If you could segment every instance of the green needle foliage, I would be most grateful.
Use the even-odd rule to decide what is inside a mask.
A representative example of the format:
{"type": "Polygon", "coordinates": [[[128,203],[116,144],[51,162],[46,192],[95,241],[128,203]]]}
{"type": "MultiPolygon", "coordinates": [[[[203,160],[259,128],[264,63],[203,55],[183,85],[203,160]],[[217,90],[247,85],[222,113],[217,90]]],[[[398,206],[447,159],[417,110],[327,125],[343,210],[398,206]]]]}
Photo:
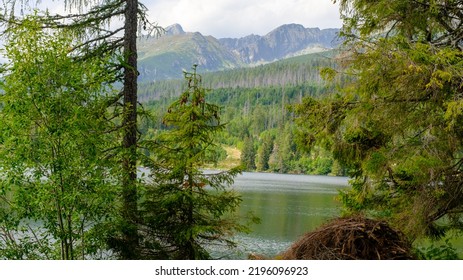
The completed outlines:
{"type": "Polygon", "coordinates": [[[463,7],[461,1],[390,1],[340,0],[344,23],[343,34],[347,40],[345,45],[346,51],[339,59],[347,76],[339,91],[321,98],[307,98],[297,107],[298,121],[306,145],[322,144],[332,152],[336,160],[350,168],[352,190],[342,193],[342,201],[350,212],[362,211],[388,219],[413,238],[426,236],[442,237],[449,228],[462,229],[461,216],[463,212],[463,104],[462,93],[463,59],[461,29],[463,22],[463,7]]]}
{"type": "Polygon", "coordinates": [[[243,147],[240,159],[241,163],[245,169],[246,170],[255,170],[256,166],[255,160],[256,156],[256,150],[253,138],[251,137],[246,137],[244,141],[243,147]]]}
{"type": "Polygon", "coordinates": [[[234,213],[241,201],[237,193],[229,188],[233,182],[233,178],[242,171],[238,168],[216,173],[206,173],[200,168],[218,157],[214,156],[216,136],[225,127],[220,122],[218,106],[206,102],[206,91],[201,85],[201,79],[194,66],[193,73],[184,73],[189,88],[169,108],[164,118],[164,124],[170,129],[161,133],[156,140],[144,143],[153,154],[153,158],[146,158],[144,164],[150,168],[152,181],[146,188],[145,201],[141,203],[141,213],[144,220],[144,253],[147,258],[182,259],[211,259],[207,246],[214,245],[234,245],[230,238],[234,232],[245,232],[248,228],[239,223],[234,213]]]}
{"type": "Polygon", "coordinates": [[[103,151],[109,147],[112,140],[105,132],[111,130],[112,124],[105,119],[107,108],[106,104],[112,90],[105,82],[115,79],[105,69],[110,60],[104,57],[82,60],[75,60],[71,51],[77,42],[73,33],[65,31],[53,31],[45,28],[31,15],[25,19],[22,25],[8,31],[5,44],[5,54],[8,60],[4,67],[0,104],[0,258],[13,259],[80,259],[104,257],[105,245],[105,223],[112,218],[115,196],[115,180],[111,175],[112,165],[103,151]]]}

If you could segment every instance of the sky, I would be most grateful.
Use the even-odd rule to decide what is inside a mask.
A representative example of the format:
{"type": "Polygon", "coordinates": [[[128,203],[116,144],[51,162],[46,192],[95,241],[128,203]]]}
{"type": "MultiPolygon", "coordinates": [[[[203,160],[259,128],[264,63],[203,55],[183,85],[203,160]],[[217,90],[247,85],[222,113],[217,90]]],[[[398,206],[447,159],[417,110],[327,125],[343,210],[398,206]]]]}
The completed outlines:
{"type": "MultiPolygon", "coordinates": [[[[204,35],[211,35],[217,38],[223,38],[228,37],[237,38],[252,34],[264,35],[281,25],[292,23],[301,24],[306,27],[333,28],[341,27],[339,16],[338,4],[333,4],[333,0],[139,0],[149,9],[148,14],[150,19],[162,27],[166,27],[175,23],[182,25],[183,29],[188,32],[200,32],[204,35]]],[[[49,7],[51,11],[64,13],[59,3],[64,0],[41,0],[41,7],[49,7]]]]}
{"type": "Polygon", "coordinates": [[[339,17],[338,4],[332,4],[332,0],[150,0],[144,1],[149,9],[150,18],[163,27],[176,23],[181,24],[185,31],[198,31],[205,35],[211,35],[218,38],[230,37],[235,38],[242,37],[251,34],[264,35],[281,25],[292,23],[302,24],[306,27],[335,28],[341,27],[341,21],[339,17]]]}

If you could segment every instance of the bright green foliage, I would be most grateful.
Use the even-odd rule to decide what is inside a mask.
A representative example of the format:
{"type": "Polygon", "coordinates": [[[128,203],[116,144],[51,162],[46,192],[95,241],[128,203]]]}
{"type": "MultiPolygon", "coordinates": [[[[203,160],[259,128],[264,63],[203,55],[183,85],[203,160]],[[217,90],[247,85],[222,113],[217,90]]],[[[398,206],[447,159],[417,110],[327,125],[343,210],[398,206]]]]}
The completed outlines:
{"type": "Polygon", "coordinates": [[[322,98],[308,98],[297,107],[298,121],[307,146],[319,143],[331,151],[337,161],[351,169],[352,189],[342,195],[343,202],[349,211],[364,211],[390,219],[412,238],[423,236],[440,237],[449,228],[461,228],[460,216],[463,210],[462,167],[463,130],[462,93],[463,59],[461,33],[463,9],[461,1],[388,1],[340,0],[344,19],[344,33],[348,50],[340,59],[345,63],[350,82],[346,82],[340,91],[322,98]]]}
{"type": "Polygon", "coordinates": [[[34,17],[27,17],[21,26],[9,30],[4,52],[9,62],[5,66],[0,102],[1,106],[0,120],[0,258],[15,259],[73,259],[100,258],[105,250],[105,231],[102,224],[110,219],[113,212],[114,190],[110,163],[103,152],[109,145],[109,137],[104,132],[111,128],[106,120],[106,100],[111,89],[103,83],[114,78],[104,68],[110,62],[104,57],[82,61],[73,59],[72,49],[76,42],[71,32],[49,31],[36,22],[34,17]]]}
{"type": "Polygon", "coordinates": [[[220,123],[218,106],[206,102],[206,91],[201,85],[201,79],[194,67],[194,72],[184,74],[189,88],[170,106],[163,122],[170,128],[160,134],[156,140],[144,143],[153,153],[153,158],[146,158],[144,164],[151,169],[152,183],[146,187],[141,213],[144,220],[144,233],[143,238],[144,254],[146,258],[191,259],[207,259],[211,258],[206,246],[221,244],[234,245],[229,239],[234,232],[246,231],[245,227],[238,222],[234,212],[241,202],[240,198],[233,190],[229,189],[234,177],[240,172],[239,168],[217,173],[205,173],[200,169],[205,163],[209,163],[215,158],[210,156],[215,146],[215,138],[225,125],[220,123]]]}
{"type": "Polygon", "coordinates": [[[420,247],[416,250],[416,254],[419,259],[426,260],[458,260],[460,259],[457,251],[448,239],[443,240],[445,241],[440,241],[439,244],[432,243],[429,247],[420,247]]]}

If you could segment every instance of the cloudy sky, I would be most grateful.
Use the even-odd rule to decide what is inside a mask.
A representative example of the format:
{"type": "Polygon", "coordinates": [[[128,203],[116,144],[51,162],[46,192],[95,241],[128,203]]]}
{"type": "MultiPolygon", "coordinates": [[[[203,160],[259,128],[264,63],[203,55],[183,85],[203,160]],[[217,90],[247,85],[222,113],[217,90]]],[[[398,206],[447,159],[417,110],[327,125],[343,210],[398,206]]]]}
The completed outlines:
{"type": "MultiPolygon", "coordinates": [[[[139,0],[148,7],[150,19],[163,27],[176,23],[181,24],[185,31],[193,32],[198,31],[205,35],[212,35],[218,38],[229,37],[241,37],[251,34],[264,35],[282,24],[295,23],[301,24],[307,27],[334,28],[341,27],[341,22],[339,18],[338,5],[332,3],[332,0],[139,0]]],[[[63,0],[42,0],[41,6],[47,6],[53,11],[63,11],[59,7],[63,0]]]]}
{"type": "Polygon", "coordinates": [[[145,3],[149,9],[150,17],[163,27],[176,23],[181,24],[186,31],[198,31],[206,35],[212,35],[216,37],[240,37],[251,34],[264,35],[273,29],[283,24],[292,23],[302,24],[306,27],[317,27],[324,28],[341,27],[341,22],[339,18],[338,6],[332,3],[332,0],[146,0],[145,3]]]}

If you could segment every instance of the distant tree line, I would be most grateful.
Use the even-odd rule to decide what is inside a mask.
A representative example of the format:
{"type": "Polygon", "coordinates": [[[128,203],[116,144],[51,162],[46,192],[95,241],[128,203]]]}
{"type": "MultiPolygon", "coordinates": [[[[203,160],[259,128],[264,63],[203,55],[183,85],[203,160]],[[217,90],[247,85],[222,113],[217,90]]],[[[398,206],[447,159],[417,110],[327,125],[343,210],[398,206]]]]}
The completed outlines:
{"type": "MultiPolygon", "coordinates": [[[[221,106],[222,119],[227,124],[219,140],[223,145],[237,147],[241,152],[241,161],[246,170],[251,171],[308,174],[329,174],[340,175],[344,174],[344,170],[332,159],[331,154],[320,148],[309,152],[301,149],[298,144],[300,136],[293,120],[292,106],[301,102],[305,97],[322,95],[331,90],[329,84],[308,82],[295,85],[262,87],[252,88],[219,88],[210,91],[206,97],[208,101],[221,106]]],[[[144,122],[141,128],[146,138],[151,138],[167,127],[156,117],[144,122]]],[[[147,103],[147,109],[154,114],[161,114],[167,110],[167,106],[170,102],[171,98],[163,98],[147,103]]]]}
{"type": "MultiPolygon", "coordinates": [[[[257,88],[276,87],[301,85],[309,82],[319,83],[323,81],[320,74],[320,69],[326,67],[336,67],[333,58],[336,54],[335,50],[319,53],[304,55],[283,60],[276,62],[253,67],[222,71],[211,73],[204,73],[203,78],[205,87],[210,89],[249,88],[257,88]]],[[[171,98],[177,95],[185,89],[182,80],[162,80],[157,82],[144,83],[140,85],[139,94],[140,101],[145,102],[167,97],[171,98]]]]}
{"type": "MultiPolygon", "coordinates": [[[[223,120],[227,125],[219,140],[222,144],[239,148],[242,153],[241,158],[246,170],[287,173],[320,174],[344,174],[342,168],[332,159],[330,154],[321,149],[309,152],[301,150],[298,146],[299,133],[293,122],[292,105],[302,102],[304,98],[309,96],[313,97],[322,95],[333,90],[332,85],[323,80],[323,69],[333,69],[337,68],[335,57],[338,51],[328,51],[320,53],[299,56],[264,65],[246,68],[204,74],[203,79],[205,87],[211,89],[206,97],[209,102],[220,105],[223,120]]],[[[140,85],[140,100],[144,101],[148,109],[155,117],[145,121],[140,128],[147,138],[154,137],[159,130],[165,129],[165,125],[161,122],[159,116],[166,112],[168,104],[183,90],[185,85],[176,80],[168,80],[140,85]]]]}

